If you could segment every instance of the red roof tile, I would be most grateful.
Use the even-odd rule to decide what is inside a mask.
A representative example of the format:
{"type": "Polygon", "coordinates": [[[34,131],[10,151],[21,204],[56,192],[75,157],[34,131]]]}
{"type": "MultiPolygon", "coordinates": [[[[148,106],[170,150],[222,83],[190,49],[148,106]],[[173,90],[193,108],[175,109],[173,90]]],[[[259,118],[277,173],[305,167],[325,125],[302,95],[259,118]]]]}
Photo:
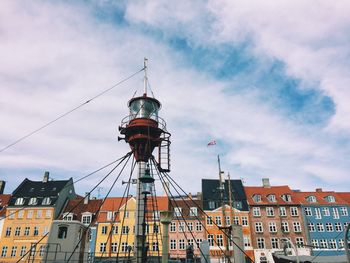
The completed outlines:
{"type": "Polygon", "coordinates": [[[6,208],[11,197],[11,195],[9,194],[0,194],[0,217],[1,217],[5,216],[6,212],[6,208]]]}
{"type": "Polygon", "coordinates": [[[87,212],[94,214],[98,211],[99,208],[102,203],[102,199],[90,199],[87,204],[84,204],[84,198],[80,197],[79,197],[69,201],[64,211],[64,213],[73,213],[75,217],[74,219],[81,221],[81,217],[82,213],[87,212]]]}
{"type": "Polygon", "coordinates": [[[295,193],[298,197],[300,199],[301,203],[305,205],[306,204],[310,205],[311,204],[321,205],[340,204],[347,204],[347,202],[339,195],[336,192],[332,191],[316,191],[314,192],[297,192],[295,193]],[[316,198],[316,202],[314,203],[310,203],[306,198],[310,196],[315,196],[316,198]],[[326,199],[327,196],[331,196],[329,195],[334,196],[335,200],[335,202],[328,202],[326,199]]]}

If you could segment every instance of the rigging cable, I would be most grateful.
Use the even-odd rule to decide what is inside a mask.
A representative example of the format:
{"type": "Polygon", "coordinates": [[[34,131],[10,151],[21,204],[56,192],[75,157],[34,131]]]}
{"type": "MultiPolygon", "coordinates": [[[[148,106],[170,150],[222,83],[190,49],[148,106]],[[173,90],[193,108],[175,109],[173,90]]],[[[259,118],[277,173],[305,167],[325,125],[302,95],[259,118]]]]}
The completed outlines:
{"type": "MultiPolygon", "coordinates": [[[[106,200],[113,188],[127,164],[130,159],[131,155],[129,152],[126,156],[128,156],[128,157],[125,163],[115,179],[112,184],[108,191],[103,200],[98,208],[95,213],[97,215],[102,207],[106,200]]],[[[80,244],[84,236],[85,235],[82,235],[78,242],[73,251],[69,257],[67,261],[67,263],[69,262],[76,250],[80,244]]],[[[92,219],[91,221],[87,227],[86,230],[90,228],[93,222],[92,219]]],[[[114,171],[116,167],[110,172],[110,173],[114,171]]],[[[97,187],[96,185],[95,188],[97,187]]]]}
{"type": "Polygon", "coordinates": [[[75,107],[68,111],[60,115],[54,119],[50,121],[36,129],[21,137],[16,140],[15,141],[0,149],[0,153],[4,152],[4,151],[13,146],[33,135],[45,128],[56,122],[61,119],[73,112],[84,106],[99,97],[130,79],[136,75],[144,70],[144,66],[143,68],[139,70],[125,78],[121,80],[112,86],[99,93],[91,98],[75,107]]]}

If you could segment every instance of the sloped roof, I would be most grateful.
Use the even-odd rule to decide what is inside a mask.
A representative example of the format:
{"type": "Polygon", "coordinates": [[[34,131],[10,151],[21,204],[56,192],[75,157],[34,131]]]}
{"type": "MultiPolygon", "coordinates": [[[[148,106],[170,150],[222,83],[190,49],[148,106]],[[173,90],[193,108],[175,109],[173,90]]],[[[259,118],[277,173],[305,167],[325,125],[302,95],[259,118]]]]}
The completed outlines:
{"type": "Polygon", "coordinates": [[[8,204],[11,197],[11,195],[9,194],[0,194],[0,217],[1,217],[5,216],[6,212],[6,208],[8,204]]]}
{"type": "Polygon", "coordinates": [[[41,204],[42,199],[45,197],[51,197],[51,205],[54,205],[57,200],[59,194],[63,189],[65,187],[72,182],[72,178],[68,180],[46,181],[48,182],[38,181],[33,181],[26,178],[16,189],[15,189],[9,202],[9,206],[13,206],[17,198],[21,197],[25,199],[23,206],[28,205],[29,199],[32,197],[38,197],[38,203],[41,204]]]}
{"type": "Polygon", "coordinates": [[[80,197],[79,197],[69,201],[64,211],[64,213],[73,213],[75,217],[74,219],[81,221],[82,212],[83,213],[88,212],[95,215],[99,208],[102,203],[102,199],[90,199],[86,205],[84,202],[84,198],[80,197]]]}
{"type": "Polygon", "coordinates": [[[286,185],[282,186],[272,186],[268,187],[258,186],[245,186],[244,189],[246,193],[249,205],[271,205],[275,204],[282,205],[300,204],[300,200],[299,199],[291,189],[286,185]],[[291,202],[287,202],[283,200],[281,196],[285,194],[287,194],[291,195],[291,202]],[[260,202],[256,202],[253,200],[253,196],[257,194],[258,194],[262,197],[260,202]],[[272,194],[275,195],[276,201],[277,202],[272,202],[268,200],[268,196],[272,194]]]}
{"type": "Polygon", "coordinates": [[[343,205],[348,204],[340,195],[333,191],[316,191],[314,192],[297,192],[295,193],[298,197],[303,205],[324,205],[339,204],[343,205]],[[310,196],[315,196],[316,198],[316,202],[312,203],[306,200],[308,199],[306,198],[310,196]],[[325,198],[328,196],[334,196],[335,200],[335,202],[328,202],[325,198]]]}
{"type": "Polygon", "coordinates": [[[336,192],[336,194],[342,198],[349,206],[350,204],[350,192],[336,192]]]}

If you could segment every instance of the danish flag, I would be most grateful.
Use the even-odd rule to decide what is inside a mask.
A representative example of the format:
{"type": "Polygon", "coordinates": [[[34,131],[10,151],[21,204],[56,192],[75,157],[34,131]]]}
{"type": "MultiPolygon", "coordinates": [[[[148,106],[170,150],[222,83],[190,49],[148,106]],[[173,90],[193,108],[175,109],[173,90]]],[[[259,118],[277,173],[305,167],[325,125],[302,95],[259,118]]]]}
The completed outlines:
{"type": "Polygon", "coordinates": [[[216,145],[216,141],[214,140],[212,141],[210,141],[207,145],[207,146],[211,146],[216,145]]]}

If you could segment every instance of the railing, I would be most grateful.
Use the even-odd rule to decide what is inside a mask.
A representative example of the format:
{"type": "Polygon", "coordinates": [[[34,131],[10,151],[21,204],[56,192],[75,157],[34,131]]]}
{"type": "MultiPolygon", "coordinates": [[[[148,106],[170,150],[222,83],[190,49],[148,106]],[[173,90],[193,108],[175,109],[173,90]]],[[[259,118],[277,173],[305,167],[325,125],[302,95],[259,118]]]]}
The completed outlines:
{"type": "Polygon", "coordinates": [[[155,121],[158,123],[158,127],[164,131],[168,131],[166,129],[166,123],[164,119],[155,114],[152,114],[150,115],[146,118],[141,118],[137,117],[137,114],[133,115],[134,114],[130,114],[122,119],[121,123],[121,127],[124,128],[126,128],[128,124],[129,126],[130,121],[137,119],[150,119],[155,121]]]}

